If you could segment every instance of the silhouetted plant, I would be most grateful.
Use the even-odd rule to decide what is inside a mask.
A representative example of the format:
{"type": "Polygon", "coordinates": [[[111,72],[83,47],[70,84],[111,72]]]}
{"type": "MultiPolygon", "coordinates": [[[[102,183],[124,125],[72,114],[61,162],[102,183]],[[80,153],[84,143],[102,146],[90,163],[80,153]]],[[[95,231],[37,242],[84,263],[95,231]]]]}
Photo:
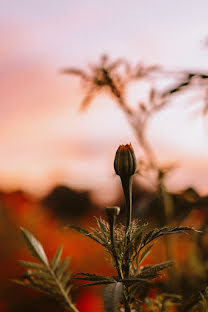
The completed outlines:
{"type": "MultiPolygon", "coordinates": [[[[201,108],[201,114],[206,115],[208,108],[208,93],[207,88],[208,74],[202,72],[192,71],[170,71],[156,65],[146,66],[140,63],[136,65],[131,65],[127,60],[123,58],[113,61],[109,59],[108,55],[102,55],[98,64],[89,64],[89,70],[84,70],[72,67],[64,68],[61,72],[68,75],[74,75],[80,78],[82,83],[83,89],[85,94],[80,107],[82,111],[88,108],[94,98],[103,90],[113,98],[125,115],[134,132],[140,146],[144,154],[144,158],[140,159],[140,168],[139,175],[149,181],[153,175],[155,177],[155,192],[160,203],[161,208],[161,212],[158,218],[158,226],[169,224],[175,219],[175,214],[172,195],[167,190],[164,182],[168,173],[177,166],[176,162],[165,167],[159,165],[154,152],[154,148],[149,144],[146,132],[149,121],[155,114],[171,104],[171,99],[182,91],[188,91],[194,88],[200,89],[204,100],[204,104],[201,108]],[[137,107],[133,108],[128,103],[126,95],[130,83],[134,81],[143,81],[141,80],[149,81],[149,95],[146,103],[140,101],[137,107]],[[162,80],[165,81],[165,87],[161,88],[157,83],[162,80]]],[[[172,253],[170,245],[167,237],[166,247],[167,253],[167,257],[170,258],[172,253]]],[[[189,209],[187,209],[190,213],[194,206],[189,204],[189,209]]]]}
{"type": "Polygon", "coordinates": [[[72,280],[81,280],[87,282],[79,287],[86,287],[98,285],[104,285],[104,307],[106,312],[121,311],[122,307],[126,312],[141,311],[169,311],[169,307],[177,306],[181,300],[180,296],[172,294],[160,294],[154,299],[148,296],[149,291],[155,288],[154,280],[159,276],[162,270],[169,268],[174,265],[172,261],[167,261],[152,265],[143,266],[143,261],[149,254],[153,246],[155,240],[163,236],[182,233],[193,230],[193,228],[181,226],[156,228],[146,231],[146,225],[137,220],[132,220],[132,181],[137,167],[136,160],[132,146],[127,144],[119,147],[115,155],[114,166],[116,174],[120,176],[126,203],[126,208],[125,225],[116,222],[120,211],[120,207],[108,207],[105,209],[106,215],[106,219],[96,218],[97,224],[97,228],[84,229],[77,226],[69,226],[73,229],[77,231],[100,244],[111,257],[112,263],[116,271],[117,275],[113,276],[106,276],[82,272],[71,275],[66,269],[69,263],[68,258],[61,262],[61,257],[62,247],[59,247],[52,261],[49,262],[42,246],[38,240],[28,231],[22,228],[21,229],[25,242],[32,255],[40,262],[34,263],[21,261],[21,264],[28,269],[24,275],[22,280],[16,280],[17,283],[49,294],[53,296],[67,308],[74,312],[78,311],[76,307],[72,302],[70,296],[70,291],[73,284],[72,280]],[[145,309],[149,306],[149,310],[145,309]],[[155,306],[157,310],[153,309],[155,306]]]}
{"type": "MultiPolygon", "coordinates": [[[[154,147],[149,143],[146,131],[149,122],[154,115],[164,109],[173,104],[175,98],[184,92],[187,94],[193,90],[197,91],[203,102],[201,106],[196,108],[194,114],[198,113],[202,118],[207,116],[208,108],[208,91],[207,86],[208,74],[202,71],[170,70],[165,69],[161,66],[146,66],[141,63],[134,65],[130,64],[127,60],[122,59],[111,61],[107,55],[103,55],[98,64],[89,66],[89,71],[69,67],[62,70],[62,74],[73,75],[77,75],[81,80],[85,96],[80,108],[88,108],[93,97],[97,96],[99,91],[104,90],[113,98],[118,106],[124,113],[135,134],[138,143],[144,154],[139,160],[140,166],[139,175],[147,179],[154,188],[154,195],[148,203],[146,208],[150,211],[151,207],[154,214],[154,219],[158,226],[177,224],[181,224],[189,215],[193,209],[200,209],[204,215],[204,221],[201,228],[205,234],[207,231],[207,198],[201,199],[199,195],[195,202],[187,200],[184,201],[167,191],[165,183],[165,179],[168,173],[177,166],[177,163],[164,167],[159,164],[154,153],[154,147]],[[149,94],[145,102],[138,102],[137,107],[133,107],[128,103],[126,94],[129,86],[134,81],[138,83],[142,81],[148,82],[149,86],[149,94]],[[152,176],[156,177],[152,184],[152,176]],[[159,211],[156,214],[155,210],[159,211]]],[[[196,289],[197,295],[202,289],[203,285],[208,283],[208,256],[207,249],[203,242],[204,234],[198,234],[198,238],[194,244],[198,243],[197,258],[203,257],[203,263],[199,260],[198,265],[202,267],[205,274],[197,276],[196,289]]],[[[168,237],[165,238],[167,260],[173,258],[173,247],[168,237]]],[[[180,287],[185,293],[189,282],[189,276],[187,274],[185,283],[183,272],[181,272],[181,282],[180,287]]],[[[192,260],[189,256],[189,265],[192,260]]]]}

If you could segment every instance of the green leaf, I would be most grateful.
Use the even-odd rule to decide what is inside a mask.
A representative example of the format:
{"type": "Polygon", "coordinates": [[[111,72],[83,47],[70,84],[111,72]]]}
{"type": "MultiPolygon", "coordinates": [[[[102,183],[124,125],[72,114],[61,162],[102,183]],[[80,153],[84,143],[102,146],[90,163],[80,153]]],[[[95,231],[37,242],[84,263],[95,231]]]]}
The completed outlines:
{"type": "Polygon", "coordinates": [[[78,286],[80,287],[78,288],[90,286],[101,285],[111,284],[115,282],[108,280],[102,280],[104,281],[99,281],[86,284],[78,286]]]}
{"type": "Polygon", "coordinates": [[[47,271],[47,268],[43,265],[37,263],[31,262],[20,260],[19,259],[19,263],[23,266],[27,268],[36,269],[44,271],[47,271]]]}
{"type": "Polygon", "coordinates": [[[122,282],[122,283],[127,284],[138,283],[136,282],[144,284],[145,283],[149,283],[150,281],[144,278],[134,277],[130,277],[128,278],[124,278],[120,280],[118,280],[118,282],[122,282]]]}
{"type": "Polygon", "coordinates": [[[136,231],[132,236],[132,240],[135,252],[136,252],[139,247],[140,243],[141,243],[143,231],[143,227],[142,227],[136,231]]]}
{"type": "Polygon", "coordinates": [[[147,246],[145,250],[143,252],[140,258],[138,265],[140,265],[149,254],[152,247],[153,247],[153,243],[152,245],[147,246]]]}
{"type": "Polygon", "coordinates": [[[107,243],[106,237],[103,237],[100,233],[100,232],[92,228],[91,228],[94,232],[94,236],[98,238],[99,242],[102,246],[106,247],[107,243]]]}
{"type": "Polygon", "coordinates": [[[57,267],[59,265],[62,253],[62,249],[63,249],[62,245],[60,245],[59,248],[58,248],[56,253],[51,263],[52,268],[54,271],[57,267]]]}
{"type": "Polygon", "coordinates": [[[47,257],[41,244],[30,232],[25,229],[21,227],[20,229],[24,238],[26,244],[32,255],[37,259],[43,263],[47,266],[49,265],[47,257]]]}
{"type": "Polygon", "coordinates": [[[77,275],[83,275],[83,277],[76,276],[72,278],[74,279],[78,279],[82,280],[95,281],[106,280],[110,280],[106,277],[101,275],[92,274],[88,273],[77,273],[77,275]]]}
{"type": "Polygon", "coordinates": [[[118,282],[107,285],[104,289],[103,295],[104,301],[104,307],[106,311],[107,312],[114,312],[118,305],[120,301],[121,297],[123,293],[123,285],[121,282],[118,282]]]}
{"type": "Polygon", "coordinates": [[[143,239],[142,242],[141,247],[143,248],[147,243],[151,241],[152,237],[156,230],[157,232],[158,230],[159,229],[154,229],[152,230],[147,233],[146,234],[143,239]]]}
{"type": "Polygon", "coordinates": [[[178,227],[169,228],[165,226],[165,227],[158,229],[156,228],[147,233],[143,239],[142,242],[140,249],[140,250],[143,248],[152,241],[160,237],[165,235],[176,234],[181,234],[186,232],[184,231],[196,231],[194,228],[178,226],[178,227]]]}
{"type": "Polygon", "coordinates": [[[30,276],[35,278],[36,279],[40,279],[49,281],[52,278],[50,273],[48,272],[39,271],[35,271],[35,272],[30,273],[30,276]]]}
{"type": "Polygon", "coordinates": [[[106,226],[102,221],[101,219],[96,218],[97,224],[101,232],[106,239],[106,237],[107,231],[106,226]]]}
{"type": "Polygon", "coordinates": [[[158,276],[160,271],[167,268],[171,267],[173,265],[173,261],[166,261],[159,264],[147,266],[143,268],[141,272],[138,276],[138,277],[143,278],[152,279],[158,276]]]}

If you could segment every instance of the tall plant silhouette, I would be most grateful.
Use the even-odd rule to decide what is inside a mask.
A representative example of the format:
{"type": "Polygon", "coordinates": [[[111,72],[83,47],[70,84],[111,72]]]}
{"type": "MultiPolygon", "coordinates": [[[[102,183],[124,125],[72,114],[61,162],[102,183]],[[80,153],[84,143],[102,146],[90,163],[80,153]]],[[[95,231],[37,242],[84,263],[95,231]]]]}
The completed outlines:
{"type": "Polygon", "coordinates": [[[127,60],[123,58],[113,61],[111,61],[108,55],[102,55],[98,64],[90,64],[87,70],[71,67],[67,67],[61,70],[61,74],[74,75],[80,77],[84,93],[85,94],[80,106],[81,111],[86,110],[90,105],[92,101],[101,91],[105,91],[109,96],[113,98],[120,108],[124,113],[132,127],[139,144],[145,155],[145,171],[155,169],[158,173],[158,178],[164,175],[173,166],[166,168],[160,168],[154,154],[154,150],[147,140],[146,130],[149,120],[159,111],[170,105],[172,97],[184,90],[189,90],[194,87],[200,89],[205,104],[201,107],[201,114],[206,115],[208,108],[208,87],[207,89],[208,74],[200,72],[174,71],[166,70],[160,66],[155,65],[151,66],[146,66],[140,63],[134,66],[130,64],[127,60]],[[145,79],[150,83],[149,92],[149,96],[146,103],[138,103],[136,110],[129,105],[126,96],[127,91],[129,84],[133,81],[139,82],[145,79]],[[172,80],[167,86],[161,90],[158,86],[158,80],[172,80]]]}
{"type": "Polygon", "coordinates": [[[86,283],[79,287],[88,287],[98,285],[104,285],[103,300],[104,298],[104,307],[106,312],[112,312],[119,311],[123,308],[125,312],[142,311],[146,311],[145,306],[155,305],[161,307],[157,310],[161,312],[168,311],[168,306],[175,307],[181,300],[180,296],[172,294],[161,294],[155,302],[148,297],[148,292],[155,287],[155,278],[159,276],[162,271],[173,265],[173,261],[167,261],[151,265],[143,266],[143,261],[149,254],[154,244],[155,240],[163,236],[178,234],[193,230],[191,227],[170,227],[154,228],[151,230],[146,230],[144,225],[138,220],[132,220],[132,182],[137,167],[136,160],[132,146],[127,144],[119,146],[115,156],[114,167],[116,174],[120,177],[126,203],[125,212],[125,225],[117,222],[117,217],[120,211],[120,207],[105,207],[106,219],[96,218],[97,223],[97,227],[88,229],[84,229],[77,226],[69,226],[73,229],[101,245],[110,256],[110,260],[115,269],[116,275],[110,276],[99,275],[85,272],[76,273],[72,275],[67,269],[70,260],[61,261],[62,246],[59,247],[52,261],[49,261],[41,244],[28,230],[21,228],[22,233],[26,244],[30,252],[39,262],[31,262],[21,261],[21,263],[27,270],[23,277],[23,280],[15,280],[16,283],[44,292],[55,297],[66,308],[74,312],[78,312],[77,308],[72,302],[70,292],[73,285],[73,280],[81,280],[86,283]]]}

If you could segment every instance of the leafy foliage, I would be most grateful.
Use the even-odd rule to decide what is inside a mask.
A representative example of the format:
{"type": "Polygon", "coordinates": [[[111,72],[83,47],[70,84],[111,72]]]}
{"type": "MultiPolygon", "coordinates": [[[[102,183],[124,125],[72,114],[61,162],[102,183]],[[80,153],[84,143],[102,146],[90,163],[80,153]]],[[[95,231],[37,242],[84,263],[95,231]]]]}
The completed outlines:
{"type": "MultiPolygon", "coordinates": [[[[20,264],[27,268],[22,280],[16,280],[15,282],[21,285],[26,286],[53,296],[65,306],[73,311],[78,311],[70,299],[71,279],[76,280],[81,280],[87,283],[81,285],[80,287],[103,285],[105,286],[103,294],[104,300],[104,307],[107,312],[113,312],[120,306],[124,306],[126,312],[131,312],[131,309],[141,306],[141,300],[145,299],[145,304],[149,307],[151,311],[165,312],[176,303],[174,295],[170,296],[161,295],[155,299],[149,298],[142,295],[143,291],[147,292],[154,284],[154,279],[160,275],[161,271],[170,267],[174,264],[171,260],[157,264],[142,267],[143,261],[149,254],[153,246],[154,241],[163,236],[174,234],[178,234],[193,230],[192,228],[179,226],[170,228],[168,227],[157,228],[147,231],[146,224],[142,224],[137,220],[132,221],[127,230],[125,226],[121,224],[109,223],[105,220],[100,218],[96,218],[97,226],[96,228],[91,227],[90,230],[84,229],[77,226],[69,226],[73,229],[97,242],[105,248],[105,251],[111,255],[112,261],[118,275],[108,277],[101,275],[80,272],[75,274],[71,277],[71,273],[67,270],[70,260],[67,258],[61,262],[62,246],[59,247],[53,259],[49,262],[41,243],[28,231],[22,228],[21,229],[25,242],[32,255],[40,262],[34,262],[20,261],[20,264]]],[[[201,305],[206,306],[206,298],[203,293],[201,305]]]]}
{"type": "MultiPolygon", "coordinates": [[[[173,264],[172,260],[152,265],[142,266],[145,259],[149,254],[155,241],[159,238],[174,234],[181,234],[195,229],[189,227],[181,226],[154,228],[150,230],[146,230],[146,224],[143,224],[136,219],[132,221],[131,215],[132,205],[132,178],[135,172],[133,172],[120,176],[125,198],[126,208],[126,224],[117,224],[116,219],[120,211],[119,207],[107,207],[105,211],[107,219],[95,218],[97,223],[97,227],[92,227],[88,230],[77,226],[69,226],[73,229],[101,245],[110,256],[117,275],[106,277],[108,276],[80,272],[72,276],[72,280],[81,280],[86,282],[79,287],[85,287],[99,285],[104,285],[104,305],[106,312],[112,312],[124,307],[125,312],[140,311],[144,306],[144,301],[151,311],[165,312],[178,303],[175,295],[160,295],[154,299],[148,297],[148,293],[156,284],[154,283],[164,269],[169,269],[173,264]]],[[[23,280],[15,281],[19,284],[53,295],[57,299],[66,307],[75,312],[79,312],[73,304],[70,297],[71,283],[71,273],[67,270],[70,260],[67,258],[61,262],[62,246],[59,247],[52,261],[49,261],[41,244],[29,231],[21,228],[21,231],[27,246],[31,253],[39,262],[39,263],[21,261],[20,263],[28,269],[24,275],[23,280]]],[[[202,294],[202,305],[206,308],[206,294],[202,294]]],[[[111,90],[115,96],[119,97],[115,88],[112,81],[111,90]]],[[[124,157],[121,157],[119,165],[123,165],[124,157]]],[[[104,86],[111,82],[105,81],[104,86]]],[[[165,189],[161,188],[163,192],[164,196],[165,189]]],[[[104,68],[101,74],[105,74],[104,68]]],[[[164,204],[168,202],[164,199],[164,204]]],[[[102,75],[101,80],[104,79],[102,75]]]]}
{"type": "Polygon", "coordinates": [[[42,246],[40,242],[28,231],[22,228],[21,229],[22,233],[26,244],[31,253],[35,258],[41,262],[41,263],[22,261],[20,261],[20,264],[27,269],[23,276],[22,275],[22,280],[13,280],[18,284],[43,292],[55,297],[61,303],[72,311],[76,312],[78,311],[72,302],[70,296],[70,292],[72,287],[71,280],[71,272],[67,271],[68,266],[70,262],[69,258],[64,259],[66,260],[61,261],[62,250],[62,246],[59,247],[54,257],[51,262],[49,262],[42,246]]]}
{"type": "MultiPolygon", "coordinates": [[[[110,226],[105,220],[96,218],[97,224],[97,228],[90,228],[91,231],[75,226],[70,227],[74,229],[95,241],[105,247],[105,251],[111,255],[115,267],[118,273],[118,276],[107,277],[94,274],[84,273],[79,273],[79,276],[73,278],[92,282],[82,285],[81,287],[107,284],[106,289],[107,294],[112,290],[111,304],[113,302],[114,294],[116,303],[119,297],[113,293],[117,285],[123,285],[123,293],[128,290],[128,299],[131,303],[137,304],[139,295],[144,287],[148,287],[149,288],[153,280],[158,277],[161,271],[170,267],[173,265],[173,261],[168,261],[158,264],[141,267],[141,264],[150,252],[155,240],[165,235],[178,234],[194,230],[194,229],[187,227],[164,227],[160,229],[155,229],[145,232],[145,224],[140,224],[140,222],[134,220],[130,225],[127,233],[122,223],[114,227],[113,236],[113,242],[110,233],[110,226]],[[128,265],[130,269],[128,276],[125,276],[125,267],[128,265]],[[126,264],[126,255],[127,251],[129,255],[128,262],[126,264]],[[128,242],[127,237],[131,237],[128,242]]],[[[108,306],[110,295],[105,295],[106,305],[105,304],[106,311],[115,311],[108,306]]],[[[165,298],[165,306],[169,306],[165,298]]],[[[157,310],[160,311],[167,311],[165,310],[157,310]]]]}

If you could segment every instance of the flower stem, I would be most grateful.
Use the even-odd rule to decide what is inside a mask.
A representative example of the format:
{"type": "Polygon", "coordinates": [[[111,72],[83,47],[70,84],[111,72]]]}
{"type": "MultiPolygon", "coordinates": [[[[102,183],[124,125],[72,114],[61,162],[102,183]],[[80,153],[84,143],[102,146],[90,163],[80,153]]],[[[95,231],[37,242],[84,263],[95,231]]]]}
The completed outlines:
{"type": "Polygon", "coordinates": [[[112,252],[116,267],[116,269],[118,273],[120,279],[123,279],[123,273],[121,267],[121,265],[119,263],[118,258],[115,247],[114,238],[114,231],[115,221],[115,217],[113,218],[109,218],[110,234],[111,244],[112,248],[112,252]]]}
{"type": "MultiPolygon", "coordinates": [[[[113,257],[115,262],[117,272],[120,279],[123,279],[124,277],[121,265],[119,261],[118,262],[118,258],[115,246],[114,237],[114,230],[116,217],[115,216],[112,218],[108,218],[110,229],[110,235],[112,250],[113,257]]],[[[124,284],[124,300],[125,312],[131,312],[131,311],[128,300],[128,289],[124,284]]]]}
{"type": "Polygon", "coordinates": [[[132,218],[132,177],[134,176],[132,176],[125,178],[121,178],[121,181],[124,193],[126,206],[126,233],[128,232],[130,224],[131,224],[132,218]]]}
{"type": "MultiPolygon", "coordinates": [[[[126,235],[126,251],[124,259],[124,274],[125,278],[128,278],[129,277],[130,269],[130,261],[129,246],[131,238],[130,227],[132,219],[132,176],[133,178],[132,174],[131,176],[121,179],[122,184],[125,198],[126,206],[126,227],[125,231],[126,235]]],[[[127,292],[128,294],[128,290],[127,288],[127,292]]]]}

